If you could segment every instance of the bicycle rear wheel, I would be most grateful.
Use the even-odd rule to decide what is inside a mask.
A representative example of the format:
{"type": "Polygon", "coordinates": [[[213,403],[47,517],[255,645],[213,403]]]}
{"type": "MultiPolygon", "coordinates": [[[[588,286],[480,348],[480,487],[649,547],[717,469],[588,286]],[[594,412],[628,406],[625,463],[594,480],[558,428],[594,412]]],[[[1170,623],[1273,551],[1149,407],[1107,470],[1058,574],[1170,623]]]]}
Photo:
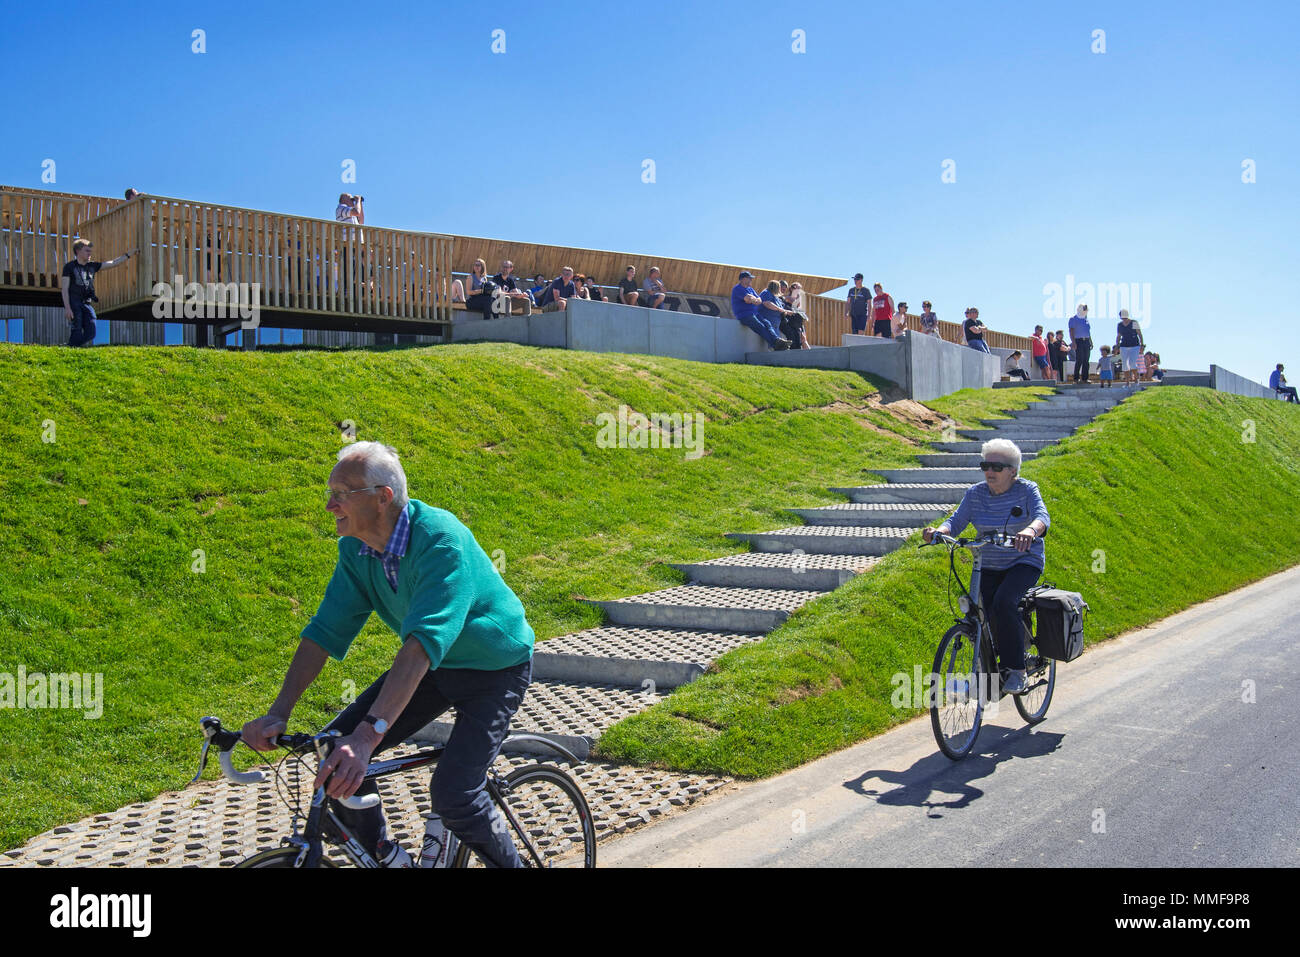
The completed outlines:
{"type": "Polygon", "coordinates": [[[942,638],[935,657],[932,673],[930,695],[930,714],[933,733],[942,752],[952,760],[961,760],[973,749],[982,721],[984,698],[980,666],[976,656],[975,641],[964,625],[955,625],[942,638]]]}
{"type": "MultiPolygon", "coordinates": [[[[573,779],[561,769],[552,765],[536,764],[516,769],[506,777],[506,790],[503,796],[509,833],[525,867],[595,867],[596,841],[594,824],[585,798],[573,779]]],[[[478,857],[462,844],[453,863],[453,867],[482,866],[478,857]]]]}

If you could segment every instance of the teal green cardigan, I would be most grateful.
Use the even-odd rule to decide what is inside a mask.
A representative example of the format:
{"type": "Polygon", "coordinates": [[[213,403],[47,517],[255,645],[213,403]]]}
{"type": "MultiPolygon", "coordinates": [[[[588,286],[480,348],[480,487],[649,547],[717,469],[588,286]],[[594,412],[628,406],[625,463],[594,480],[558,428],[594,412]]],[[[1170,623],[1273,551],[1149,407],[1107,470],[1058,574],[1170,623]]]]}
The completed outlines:
{"type": "Polygon", "coordinates": [[[409,635],[419,641],[429,656],[431,670],[441,667],[495,671],[521,664],[532,656],[535,637],[519,600],[505,583],[468,528],[449,512],[412,499],[409,503],[410,537],[405,555],[400,559],[396,592],[390,587],[379,558],[358,555],[363,540],[350,536],[340,537],[338,562],[318,610],[301,634],[341,661],[373,610],[404,641],[409,635]]]}

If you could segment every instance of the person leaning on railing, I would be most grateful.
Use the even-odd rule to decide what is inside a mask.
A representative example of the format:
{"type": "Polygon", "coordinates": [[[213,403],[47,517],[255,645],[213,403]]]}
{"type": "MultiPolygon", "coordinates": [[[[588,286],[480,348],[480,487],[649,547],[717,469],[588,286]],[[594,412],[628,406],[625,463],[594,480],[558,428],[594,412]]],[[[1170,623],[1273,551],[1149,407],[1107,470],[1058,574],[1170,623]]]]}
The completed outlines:
{"type": "Polygon", "coordinates": [[[1008,439],[993,439],[983,444],[981,468],[986,480],[968,487],[957,510],[941,525],[923,529],[923,539],[928,543],[935,532],[950,535],[964,531],[968,524],[973,524],[978,533],[997,532],[1014,536],[1014,548],[987,547],[982,556],[981,600],[987,614],[1002,666],[1011,670],[1003,691],[1014,694],[1026,690],[1025,649],[1018,605],[1025,593],[1037,582],[1045,567],[1045,548],[1041,540],[1050,526],[1050,518],[1036,483],[1018,477],[1022,451],[1008,439]]]}
{"type": "Polygon", "coordinates": [[[130,258],[138,250],[133,250],[106,262],[90,261],[93,243],[81,237],[73,242],[74,259],[64,266],[60,282],[62,298],[67,319],[72,324],[68,343],[70,347],[89,346],[96,336],[96,315],[91,303],[98,301],[94,285],[95,274],[101,269],[115,267],[130,258]]]}

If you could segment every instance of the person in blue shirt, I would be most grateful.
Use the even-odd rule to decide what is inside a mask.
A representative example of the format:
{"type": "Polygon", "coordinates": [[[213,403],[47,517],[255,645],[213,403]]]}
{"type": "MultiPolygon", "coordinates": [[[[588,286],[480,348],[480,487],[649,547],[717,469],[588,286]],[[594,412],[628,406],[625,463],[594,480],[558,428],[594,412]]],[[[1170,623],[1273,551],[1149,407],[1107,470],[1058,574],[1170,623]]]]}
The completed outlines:
{"type": "Polygon", "coordinates": [[[1075,356],[1075,365],[1072,380],[1076,383],[1089,383],[1089,368],[1092,345],[1090,326],[1087,316],[1088,310],[1087,305],[1080,305],[1077,310],[1076,315],[1070,319],[1068,327],[1074,348],[1075,356]]]}
{"type": "Polygon", "coordinates": [[[1014,536],[1014,549],[991,545],[982,552],[981,601],[987,614],[1002,667],[1011,670],[1003,690],[1014,695],[1026,689],[1024,633],[1017,606],[1024,595],[1039,579],[1045,567],[1045,550],[1042,539],[1050,526],[1050,518],[1036,483],[1018,477],[1022,451],[1008,439],[992,439],[982,446],[984,481],[969,487],[955,513],[939,526],[924,528],[923,537],[928,544],[935,532],[958,536],[971,523],[979,533],[994,531],[1014,536]]]}
{"type": "Polygon", "coordinates": [[[1297,392],[1296,388],[1287,386],[1285,377],[1283,374],[1284,365],[1279,363],[1270,375],[1269,382],[1269,386],[1274,390],[1277,395],[1284,396],[1289,402],[1297,403],[1297,392]]]}
{"type": "Polygon", "coordinates": [[[790,340],[782,337],[774,324],[763,315],[762,307],[763,301],[750,283],[754,275],[748,271],[743,271],[739,274],[738,282],[733,288],[731,295],[731,304],[734,317],[740,322],[760,335],[774,351],[788,350],[791,346],[790,340]]]}
{"type": "MultiPolygon", "coordinates": [[[[372,756],[399,744],[453,706],[456,722],[430,782],[431,806],[448,828],[489,866],[522,867],[503,820],[486,790],[486,778],[530,683],[534,638],[523,608],[470,531],[449,512],[407,497],[406,477],[395,450],[376,441],[345,445],[329,477],[326,507],[334,517],[339,538],[338,559],[318,611],[304,629],[278,696],[265,715],[243,725],[242,740],[257,751],[271,750],[300,697],[320,673],[329,657],[342,660],[373,611],[399,636],[401,646],[389,668],[328,725],[344,734],[320,768],[315,783],[336,799],[378,790],[363,776],[372,756]]],[[[388,866],[411,866],[410,854],[387,840],[381,806],[358,811],[338,805],[336,812],[359,842],[388,866]]]]}

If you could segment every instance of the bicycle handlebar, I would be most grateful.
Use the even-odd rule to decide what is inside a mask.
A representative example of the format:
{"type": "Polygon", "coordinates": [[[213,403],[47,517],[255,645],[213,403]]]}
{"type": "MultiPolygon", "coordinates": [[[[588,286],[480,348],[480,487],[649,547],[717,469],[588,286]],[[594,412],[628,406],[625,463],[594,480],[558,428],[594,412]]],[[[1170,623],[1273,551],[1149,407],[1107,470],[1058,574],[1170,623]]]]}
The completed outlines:
{"type": "MultiPolygon", "coordinates": [[[[219,750],[218,759],[223,776],[234,783],[245,785],[263,783],[267,776],[263,770],[254,770],[241,772],[234,769],[231,757],[232,749],[243,740],[240,732],[224,730],[216,717],[206,716],[199,721],[205,737],[198,772],[190,783],[199,780],[206,766],[208,750],[214,742],[219,750]]],[[[276,736],[275,743],[278,748],[295,749],[310,743],[318,745],[324,741],[328,750],[328,741],[341,735],[336,731],[328,731],[319,735],[295,734],[283,734],[276,736]]],[[[350,809],[359,810],[376,806],[381,802],[378,793],[334,799],[340,804],[350,809]]]]}
{"type": "Polygon", "coordinates": [[[919,548],[929,545],[944,544],[954,547],[963,547],[973,550],[989,545],[996,545],[1000,547],[1015,548],[1013,534],[995,531],[983,533],[974,538],[957,538],[937,531],[932,534],[930,543],[922,542],[919,548]]]}

